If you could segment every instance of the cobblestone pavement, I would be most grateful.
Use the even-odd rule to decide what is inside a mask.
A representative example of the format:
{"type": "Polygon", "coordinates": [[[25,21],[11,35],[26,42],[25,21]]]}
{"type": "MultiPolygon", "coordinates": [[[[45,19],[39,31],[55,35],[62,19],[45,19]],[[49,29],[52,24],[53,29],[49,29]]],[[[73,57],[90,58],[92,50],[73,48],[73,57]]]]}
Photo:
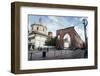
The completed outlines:
{"type": "Polygon", "coordinates": [[[36,50],[32,51],[28,51],[28,60],[42,60],[55,59],[74,59],[79,58],[77,59],[81,58],[85,58],[84,57],[85,50],[82,50],[78,49],[76,50],[54,50],[44,51],[45,53],[46,51],[46,54],[43,58],[43,51],[40,51],[36,50]]]}

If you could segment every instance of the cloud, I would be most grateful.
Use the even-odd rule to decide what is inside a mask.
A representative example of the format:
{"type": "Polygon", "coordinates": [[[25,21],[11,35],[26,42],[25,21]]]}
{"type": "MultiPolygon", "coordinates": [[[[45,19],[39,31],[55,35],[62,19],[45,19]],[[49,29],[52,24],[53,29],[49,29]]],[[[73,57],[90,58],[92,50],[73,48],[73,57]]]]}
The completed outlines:
{"type": "Polygon", "coordinates": [[[64,28],[65,26],[65,24],[61,23],[65,21],[62,20],[62,17],[50,16],[48,16],[48,20],[49,19],[51,24],[53,24],[53,27],[58,26],[60,28],[64,28]]]}
{"type": "Polygon", "coordinates": [[[29,21],[28,30],[29,31],[31,31],[32,27],[31,29],[31,23],[29,21]]]}
{"type": "Polygon", "coordinates": [[[55,23],[49,23],[47,24],[48,32],[53,32],[53,36],[56,36],[56,30],[60,29],[62,27],[59,26],[55,23]]]}
{"type": "Polygon", "coordinates": [[[58,19],[54,16],[48,16],[49,19],[53,22],[58,22],[58,19]]]}
{"type": "Polygon", "coordinates": [[[73,24],[71,24],[70,27],[72,26],[76,26],[73,24]]]}
{"type": "Polygon", "coordinates": [[[79,35],[83,41],[85,41],[84,32],[84,28],[80,28],[76,26],[75,29],[76,31],[79,35]]]}

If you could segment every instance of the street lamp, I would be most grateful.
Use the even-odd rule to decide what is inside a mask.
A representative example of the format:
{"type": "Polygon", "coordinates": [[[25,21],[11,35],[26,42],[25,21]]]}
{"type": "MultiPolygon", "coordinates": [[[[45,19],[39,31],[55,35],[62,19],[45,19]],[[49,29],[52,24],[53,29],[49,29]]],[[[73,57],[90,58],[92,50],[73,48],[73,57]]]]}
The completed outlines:
{"type": "Polygon", "coordinates": [[[84,33],[85,37],[86,49],[87,47],[87,37],[86,28],[88,24],[88,23],[87,19],[83,19],[82,22],[83,20],[84,28],[84,33]]]}

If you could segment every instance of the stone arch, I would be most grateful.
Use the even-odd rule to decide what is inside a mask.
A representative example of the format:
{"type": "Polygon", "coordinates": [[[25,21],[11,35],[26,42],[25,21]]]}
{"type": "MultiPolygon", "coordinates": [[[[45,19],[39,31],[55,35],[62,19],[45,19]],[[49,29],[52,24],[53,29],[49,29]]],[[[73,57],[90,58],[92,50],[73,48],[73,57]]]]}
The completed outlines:
{"type": "Polygon", "coordinates": [[[60,39],[60,35],[59,36],[58,34],[57,39],[60,39]]]}
{"type": "Polygon", "coordinates": [[[64,42],[64,49],[66,49],[70,47],[71,41],[70,35],[67,33],[66,33],[63,38],[64,42]]]}
{"type": "Polygon", "coordinates": [[[76,48],[83,48],[83,44],[84,42],[83,41],[75,30],[74,27],[70,27],[68,28],[60,29],[56,31],[56,35],[57,37],[60,36],[60,37],[59,41],[58,38],[56,42],[56,47],[60,49],[64,49],[65,45],[64,47],[64,38],[66,35],[66,34],[70,36],[70,46],[69,47],[73,49],[76,48]]]}

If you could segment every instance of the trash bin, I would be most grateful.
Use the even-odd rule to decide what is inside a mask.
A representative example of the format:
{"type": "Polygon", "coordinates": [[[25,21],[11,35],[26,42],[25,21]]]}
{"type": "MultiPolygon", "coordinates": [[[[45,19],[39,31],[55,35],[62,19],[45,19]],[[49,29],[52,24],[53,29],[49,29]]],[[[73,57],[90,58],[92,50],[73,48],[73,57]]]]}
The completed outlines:
{"type": "Polygon", "coordinates": [[[44,51],[43,50],[42,57],[46,57],[46,52],[44,51]]]}

